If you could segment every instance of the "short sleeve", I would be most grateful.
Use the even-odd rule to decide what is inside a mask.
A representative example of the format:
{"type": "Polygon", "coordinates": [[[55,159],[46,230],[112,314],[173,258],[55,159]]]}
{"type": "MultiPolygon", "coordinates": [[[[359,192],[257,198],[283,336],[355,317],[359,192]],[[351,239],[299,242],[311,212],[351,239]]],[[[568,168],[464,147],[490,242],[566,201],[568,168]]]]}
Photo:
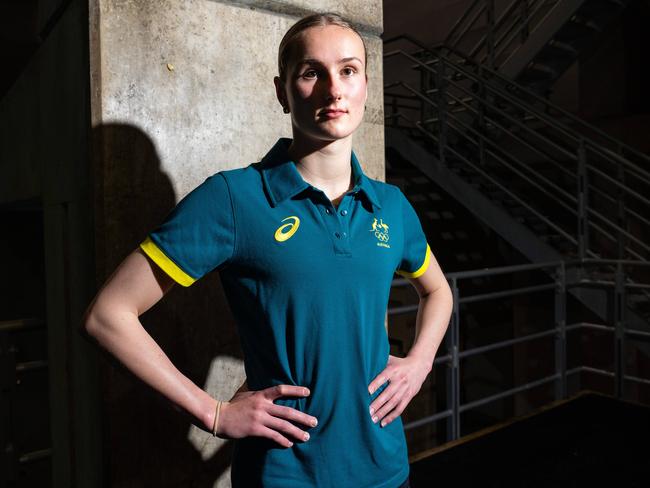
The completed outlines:
{"type": "Polygon", "coordinates": [[[399,191],[402,208],[404,241],[402,257],[399,265],[396,271],[399,275],[411,278],[415,278],[423,274],[427,269],[429,265],[431,256],[431,252],[419,218],[411,204],[401,190],[399,191]]]}
{"type": "Polygon", "coordinates": [[[207,179],[183,198],[156,229],[152,231],[140,245],[141,249],[162,269],[179,284],[187,287],[215,268],[229,261],[234,254],[235,236],[235,222],[231,197],[225,177],[219,172],[207,179]]]}

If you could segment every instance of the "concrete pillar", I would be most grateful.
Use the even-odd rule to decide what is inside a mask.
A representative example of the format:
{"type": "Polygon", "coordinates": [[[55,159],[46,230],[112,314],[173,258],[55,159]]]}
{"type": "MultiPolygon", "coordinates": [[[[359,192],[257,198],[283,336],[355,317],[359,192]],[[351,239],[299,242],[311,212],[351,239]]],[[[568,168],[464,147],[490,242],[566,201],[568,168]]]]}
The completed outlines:
{"type": "MultiPolygon", "coordinates": [[[[384,180],[382,33],[382,3],[378,0],[308,2],[304,0],[283,1],[133,0],[90,0],[90,49],[97,271],[100,284],[182,197],[210,175],[222,169],[242,167],[259,160],[280,136],[291,136],[290,120],[277,102],[272,79],[277,73],[277,49],[283,33],[299,18],[315,11],[336,11],[353,22],[362,33],[368,48],[369,97],[363,126],[356,135],[354,147],[368,176],[384,180]]],[[[229,487],[230,442],[213,438],[163,406],[136,380],[110,362],[104,362],[103,387],[106,468],[110,487],[179,486],[195,482],[229,487]]],[[[219,399],[229,399],[243,380],[244,373],[238,337],[216,274],[210,275],[186,290],[176,286],[167,297],[142,317],[143,324],[182,373],[219,399]]]]}

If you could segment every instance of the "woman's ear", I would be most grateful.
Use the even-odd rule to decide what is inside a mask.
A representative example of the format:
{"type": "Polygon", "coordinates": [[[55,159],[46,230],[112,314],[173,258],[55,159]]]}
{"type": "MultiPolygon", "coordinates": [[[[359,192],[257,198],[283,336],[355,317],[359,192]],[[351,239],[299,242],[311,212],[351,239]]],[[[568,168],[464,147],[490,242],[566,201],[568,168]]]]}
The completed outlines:
{"type": "Polygon", "coordinates": [[[285,111],[285,114],[288,108],[288,104],[286,98],[285,90],[281,79],[277,75],[274,78],[274,83],[276,91],[276,96],[279,102],[285,111]]]}

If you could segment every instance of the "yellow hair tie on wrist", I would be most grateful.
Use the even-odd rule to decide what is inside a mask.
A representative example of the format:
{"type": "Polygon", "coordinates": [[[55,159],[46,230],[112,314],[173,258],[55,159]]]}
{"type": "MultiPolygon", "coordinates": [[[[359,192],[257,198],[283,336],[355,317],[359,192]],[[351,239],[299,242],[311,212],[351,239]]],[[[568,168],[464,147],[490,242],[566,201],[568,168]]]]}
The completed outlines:
{"type": "Polygon", "coordinates": [[[212,430],[213,436],[217,437],[217,431],[220,412],[220,410],[222,402],[217,400],[216,411],[212,430]]]}

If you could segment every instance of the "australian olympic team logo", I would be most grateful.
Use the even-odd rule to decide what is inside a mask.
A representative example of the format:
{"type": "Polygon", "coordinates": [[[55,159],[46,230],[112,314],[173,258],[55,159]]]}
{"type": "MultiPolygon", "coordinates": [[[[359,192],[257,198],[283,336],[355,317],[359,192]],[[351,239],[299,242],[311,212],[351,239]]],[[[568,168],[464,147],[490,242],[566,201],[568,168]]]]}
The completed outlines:
{"type": "Polygon", "coordinates": [[[300,223],[300,219],[296,216],[290,216],[283,219],[282,222],[289,220],[291,221],[277,228],[275,232],[274,237],[276,241],[281,242],[285,241],[292,237],[298,229],[300,223]]]}
{"type": "Polygon", "coordinates": [[[389,248],[391,247],[387,243],[389,239],[389,227],[387,224],[383,223],[383,219],[380,219],[374,218],[372,225],[372,228],[368,231],[373,232],[378,241],[377,246],[389,248]]]}

